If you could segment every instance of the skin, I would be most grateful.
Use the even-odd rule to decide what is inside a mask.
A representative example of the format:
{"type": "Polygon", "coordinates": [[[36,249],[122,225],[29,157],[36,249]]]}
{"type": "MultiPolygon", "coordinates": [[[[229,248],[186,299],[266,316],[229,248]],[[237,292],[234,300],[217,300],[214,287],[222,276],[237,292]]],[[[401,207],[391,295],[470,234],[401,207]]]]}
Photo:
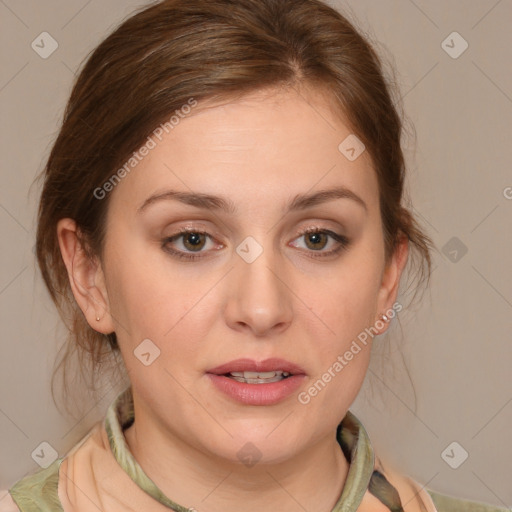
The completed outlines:
{"type": "MultiPolygon", "coordinates": [[[[237,403],[213,387],[205,371],[242,356],[258,360],[278,356],[303,366],[307,375],[299,391],[307,390],[350,346],[353,340],[395,304],[400,277],[407,259],[407,241],[402,242],[386,267],[376,176],[367,151],[351,163],[337,148],[352,131],[317,90],[265,90],[232,102],[202,103],[173,129],[111,192],[103,258],[88,261],[77,240],[75,223],[69,218],[58,222],[59,241],[74,295],[91,327],[102,333],[115,331],[133,388],[136,421],[125,433],[128,446],[148,476],[175,502],[201,511],[262,510],[298,511],[303,510],[330,511],[340,496],[349,466],[335,438],[336,428],[359,393],[369,364],[372,340],[306,406],[298,402],[296,394],[273,406],[250,406],[237,403]],[[203,209],[170,200],[156,201],[138,214],[137,209],[150,196],[168,189],[222,195],[236,204],[236,214],[203,209]],[[297,195],[343,185],[365,200],[367,211],[352,199],[335,199],[299,212],[284,212],[285,205],[297,195]],[[164,250],[162,241],[186,226],[212,235],[201,239],[200,260],[180,260],[164,250]],[[312,240],[300,232],[311,227],[331,230],[348,238],[349,246],[334,255],[318,257],[340,246],[334,239],[312,240]],[[132,353],[148,337],[162,351],[150,366],[144,366],[132,353]],[[250,235],[264,250],[253,263],[246,263],[235,250],[250,235]],[[262,453],[259,463],[249,468],[240,463],[236,453],[249,441],[262,453]]],[[[189,236],[168,243],[173,249],[195,254],[189,236]]]]}

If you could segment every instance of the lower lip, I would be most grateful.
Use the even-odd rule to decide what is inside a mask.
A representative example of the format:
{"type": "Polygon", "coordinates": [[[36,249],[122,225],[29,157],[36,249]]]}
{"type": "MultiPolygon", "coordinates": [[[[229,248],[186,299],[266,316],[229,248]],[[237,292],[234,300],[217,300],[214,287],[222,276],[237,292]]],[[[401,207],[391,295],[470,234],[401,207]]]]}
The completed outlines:
{"type": "Polygon", "coordinates": [[[258,384],[251,384],[239,382],[223,375],[207,374],[216,388],[238,402],[248,405],[273,405],[283,400],[288,397],[300,387],[306,375],[294,375],[281,380],[277,382],[258,384]]]}

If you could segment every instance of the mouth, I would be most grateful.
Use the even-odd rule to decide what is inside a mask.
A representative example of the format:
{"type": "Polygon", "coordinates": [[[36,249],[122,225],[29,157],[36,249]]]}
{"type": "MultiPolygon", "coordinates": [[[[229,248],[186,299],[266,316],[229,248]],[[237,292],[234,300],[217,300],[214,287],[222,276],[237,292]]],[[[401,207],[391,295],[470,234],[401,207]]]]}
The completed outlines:
{"type": "Polygon", "coordinates": [[[234,400],[249,405],[270,405],[278,403],[291,395],[303,383],[306,373],[300,366],[283,359],[274,358],[259,362],[251,359],[238,359],[209,370],[206,372],[217,389],[234,400]]]}

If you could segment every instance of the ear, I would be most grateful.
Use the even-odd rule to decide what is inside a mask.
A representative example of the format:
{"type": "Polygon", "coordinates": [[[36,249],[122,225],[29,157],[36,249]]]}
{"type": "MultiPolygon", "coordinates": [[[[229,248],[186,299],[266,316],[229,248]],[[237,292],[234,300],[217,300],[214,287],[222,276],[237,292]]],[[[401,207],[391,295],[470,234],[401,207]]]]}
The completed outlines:
{"type": "MultiPolygon", "coordinates": [[[[388,264],[383,271],[381,285],[378,296],[377,305],[377,317],[374,321],[381,320],[381,316],[391,309],[396,300],[398,292],[401,276],[407,262],[409,249],[409,241],[407,237],[403,236],[397,246],[388,264]]],[[[379,330],[379,334],[383,334],[388,329],[389,323],[385,322],[385,327],[379,330]]]]}
{"type": "Polygon", "coordinates": [[[72,292],[90,327],[103,334],[108,334],[114,332],[114,327],[110,311],[108,298],[103,271],[99,259],[89,257],[83,247],[78,237],[78,230],[74,220],[67,218],[60,220],[57,224],[57,234],[62,257],[67,270],[72,292]]]}

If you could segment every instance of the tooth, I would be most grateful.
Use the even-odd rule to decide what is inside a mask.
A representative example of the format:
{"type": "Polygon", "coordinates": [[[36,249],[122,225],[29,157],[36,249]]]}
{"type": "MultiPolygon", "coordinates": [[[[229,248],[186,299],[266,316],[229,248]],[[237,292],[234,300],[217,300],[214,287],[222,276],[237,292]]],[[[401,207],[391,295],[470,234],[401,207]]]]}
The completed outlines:
{"type": "Polygon", "coordinates": [[[250,384],[270,383],[281,381],[279,380],[283,380],[281,376],[277,376],[269,379],[247,379],[244,381],[250,384]]]}
{"type": "Polygon", "coordinates": [[[243,373],[243,377],[246,379],[254,379],[258,378],[259,373],[257,372],[252,372],[246,371],[244,372],[243,373]]]}
{"type": "Polygon", "coordinates": [[[271,378],[275,377],[278,372],[270,371],[272,372],[261,372],[258,374],[258,378],[262,379],[271,378]]]}
{"type": "Polygon", "coordinates": [[[251,372],[247,371],[243,372],[239,372],[233,371],[229,373],[231,377],[240,382],[257,383],[275,382],[289,376],[291,373],[280,370],[275,371],[265,372],[251,372]]]}
{"type": "Polygon", "coordinates": [[[242,383],[254,384],[271,383],[282,381],[284,377],[280,375],[277,375],[272,378],[261,379],[259,378],[250,378],[250,379],[242,377],[232,377],[234,381],[235,380],[242,383]]]}

